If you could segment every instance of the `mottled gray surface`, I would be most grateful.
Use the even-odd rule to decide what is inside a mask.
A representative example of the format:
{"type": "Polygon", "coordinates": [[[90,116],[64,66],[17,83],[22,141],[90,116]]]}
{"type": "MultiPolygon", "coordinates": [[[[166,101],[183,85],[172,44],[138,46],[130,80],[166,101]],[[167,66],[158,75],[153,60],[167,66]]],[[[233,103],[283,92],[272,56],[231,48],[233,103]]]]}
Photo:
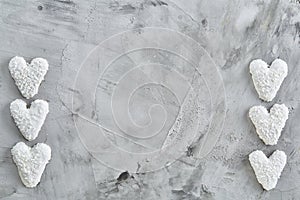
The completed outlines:
{"type": "MultiPolygon", "coordinates": [[[[185,1],[154,0],[134,1],[127,0],[115,1],[22,0],[15,1],[7,0],[0,0],[0,89],[2,96],[0,100],[0,198],[5,199],[220,199],[300,199],[300,161],[300,126],[297,122],[300,116],[299,102],[300,98],[298,78],[300,74],[298,60],[300,56],[300,5],[295,1],[236,1],[232,0],[204,1],[193,0],[185,1]],[[118,162],[124,169],[120,171],[105,166],[86,149],[75,127],[75,121],[81,114],[72,108],[72,95],[79,96],[81,91],[74,90],[73,85],[81,64],[91,50],[102,41],[117,33],[134,29],[137,35],[143,35],[143,27],[160,27],[173,29],[193,38],[203,46],[215,62],[223,79],[226,95],[227,110],[224,128],[216,144],[207,143],[215,147],[208,155],[200,159],[195,148],[187,148],[187,153],[178,159],[174,163],[154,172],[144,173],[134,172],[126,166],[135,167],[136,160],[117,158],[112,154],[105,159],[118,162]],[[35,98],[39,98],[49,101],[50,112],[37,140],[26,143],[32,145],[38,142],[45,142],[52,147],[53,157],[45,172],[39,185],[34,189],[25,188],[18,177],[17,170],[11,159],[10,150],[15,143],[25,140],[18,131],[9,114],[9,103],[16,98],[22,98],[9,74],[7,66],[10,59],[16,55],[24,56],[28,61],[37,56],[46,58],[50,64],[50,69],[35,98]],[[250,60],[257,58],[262,58],[269,63],[278,57],[287,61],[289,68],[289,73],[275,99],[270,103],[265,103],[259,100],[251,80],[248,67],[250,60]],[[248,109],[253,105],[259,104],[270,107],[275,103],[284,103],[290,108],[290,116],[277,146],[265,146],[257,136],[253,126],[247,116],[248,109]],[[265,192],[258,183],[249,164],[248,154],[257,149],[263,150],[269,156],[276,148],[285,151],[288,157],[288,161],[275,190],[265,192]],[[126,169],[130,172],[129,177],[125,172],[119,177],[126,169]]],[[[154,98],[156,102],[163,102],[169,106],[170,114],[176,117],[180,104],[165,90],[160,94],[161,88],[149,85],[150,94],[142,90],[141,95],[150,99],[154,98]]],[[[116,85],[108,80],[99,84],[100,89],[110,94],[116,85]]],[[[87,101],[84,95],[81,102],[76,98],[83,108],[95,106],[87,101]]],[[[98,107],[95,107],[94,121],[110,123],[106,118],[97,118],[98,107]]],[[[112,79],[119,74],[112,70],[108,75],[112,79]]],[[[170,62],[162,55],[166,65],[176,61],[171,59],[170,62]]],[[[155,147],[162,140],[157,140],[149,144],[155,147]]],[[[119,140],[117,144],[128,145],[126,141],[119,140]]],[[[212,74],[204,79],[213,79],[216,75],[212,74]]],[[[129,149],[145,150],[129,145],[129,149]]],[[[97,103],[101,103],[101,97],[96,97],[97,103]]],[[[140,113],[135,113],[137,121],[140,113]]],[[[143,117],[139,123],[145,123],[143,117]]],[[[85,77],[88,84],[89,77],[85,77]]]]}

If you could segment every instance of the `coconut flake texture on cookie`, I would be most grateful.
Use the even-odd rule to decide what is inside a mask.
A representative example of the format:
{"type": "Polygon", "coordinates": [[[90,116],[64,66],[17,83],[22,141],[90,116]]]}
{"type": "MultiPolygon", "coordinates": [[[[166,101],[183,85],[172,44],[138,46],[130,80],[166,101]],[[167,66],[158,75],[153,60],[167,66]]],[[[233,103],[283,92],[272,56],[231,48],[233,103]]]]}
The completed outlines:
{"type": "Polygon", "coordinates": [[[261,106],[254,106],[250,108],[249,112],[249,116],[255,127],[258,135],[263,141],[266,145],[276,145],[287,120],[289,112],[287,107],[283,104],[276,104],[270,109],[270,113],[265,107],[261,106]]]}
{"type": "Polygon", "coordinates": [[[269,67],[267,63],[260,59],[256,59],[258,60],[253,60],[250,64],[250,72],[252,75],[253,82],[260,99],[261,99],[268,102],[272,101],[275,96],[288,72],[288,67],[285,61],[284,61],[280,59],[275,59],[269,67]]]}
{"type": "Polygon", "coordinates": [[[31,98],[38,93],[38,90],[41,83],[44,79],[44,77],[46,74],[49,66],[47,60],[46,60],[42,58],[36,58],[32,60],[30,64],[26,63],[26,62],[23,57],[19,57],[17,56],[13,58],[12,58],[9,63],[9,67],[8,67],[12,77],[15,81],[15,83],[18,88],[20,92],[24,97],[28,99],[31,98]]]}
{"type": "Polygon", "coordinates": [[[13,160],[17,167],[19,175],[22,181],[25,186],[31,188],[36,186],[40,181],[45,168],[47,163],[48,163],[51,158],[51,149],[47,144],[41,143],[36,144],[35,146],[31,148],[24,143],[22,142],[18,142],[11,150],[11,152],[13,160]]]}
{"type": "Polygon", "coordinates": [[[256,150],[249,155],[249,160],[252,167],[255,173],[256,177],[258,181],[262,186],[265,190],[270,190],[276,187],[276,185],[283,169],[286,164],[287,158],[286,154],[282,151],[276,150],[268,159],[262,151],[256,150]]]}
{"type": "Polygon", "coordinates": [[[20,131],[25,138],[30,141],[34,140],[38,135],[49,111],[49,106],[47,102],[43,100],[38,99],[31,103],[31,107],[27,108],[27,103],[20,99],[15,99],[10,105],[10,109],[11,115],[20,131]]]}

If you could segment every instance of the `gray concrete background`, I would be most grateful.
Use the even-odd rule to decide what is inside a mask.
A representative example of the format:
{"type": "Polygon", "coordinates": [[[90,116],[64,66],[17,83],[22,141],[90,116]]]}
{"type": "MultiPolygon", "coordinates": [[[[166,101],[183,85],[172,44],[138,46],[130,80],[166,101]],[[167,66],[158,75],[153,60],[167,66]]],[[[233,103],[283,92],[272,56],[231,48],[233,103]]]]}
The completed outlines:
{"type": "MultiPolygon", "coordinates": [[[[2,95],[0,99],[0,198],[6,199],[224,199],[299,199],[300,194],[299,183],[300,174],[299,169],[300,147],[299,125],[297,121],[300,116],[299,103],[300,99],[298,78],[299,74],[300,6],[297,1],[236,1],[232,0],[204,1],[167,1],[154,0],[144,1],[114,1],[20,0],[16,1],[0,0],[0,91],[2,95]],[[72,96],[79,93],[72,87],[81,64],[91,50],[102,41],[117,33],[128,30],[142,31],[144,27],[161,27],[173,29],[187,35],[201,44],[213,59],[222,77],[226,94],[226,118],[222,133],[208,155],[199,159],[193,149],[187,148],[187,152],[173,163],[158,171],[146,173],[133,172],[129,169],[129,175],[123,173],[131,163],[137,164],[135,159],[118,160],[113,155],[109,155],[108,160],[119,162],[125,168],[121,171],[105,166],[86,149],[75,127],[77,113],[72,110],[72,96]],[[28,61],[35,57],[44,57],[49,61],[50,67],[45,80],[40,87],[39,93],[34,99],[40,98],[49,101],[50,112],[37,140],[26,144],[33,145],[38,142],[45,142],[52,147],[53,155],[51,162],[46,168],[40,184],[34,189],[25,188],[18,177],[17,170],[11,159],[10,150],[15,143],[25,140],[18,131],[9,114],[9,104],[13,99],[22,98],[9,74],[7,66],[10,59],[16,55],[24,56],[28,61]],[[259,100],[251,80],[248,67],[250,60],[262,57],[268,64],[278,57],[286,61],[289,67],[289,73],[275,99],[268,104],[259,100]],[[247,116],[248,109],[253,105],[261,104],[269,108],[275,103],[284,103],[290,108],[290,116],[277,146],[265,146],[257,136],[253,126],[247,116]],[[269,156],[276,148],[285,151],[288,157],[288,161],[275,190],[265,192],[257,182],[248,160],[248,154],[257,149],[263,150],[269,156]]],[[[161,100],[172,100],[172,95],[164,93],[143,93],[147,98],[161,96],[161,100]]],[[[99,87],[109,94],[114,87],[114,82],[107,81],[99,87]]],[[[178,105],[169,109],[176,116],[178,105]]],[[[204,78],[209,80],[215,78],[215,74],[204,78]]],[[[89,105],[84,97],[82,101],[82,105],[89,105]]],[[[151,87],[151,91],[160,91],[160,88],[151,87]]],[[[118,143],[126,145],[126,140],[118,143]]],[[[111,71],[112,79],[115,72],[111,71]]],[[[101,95],[99,101],[101,106],[101,95]]]]}

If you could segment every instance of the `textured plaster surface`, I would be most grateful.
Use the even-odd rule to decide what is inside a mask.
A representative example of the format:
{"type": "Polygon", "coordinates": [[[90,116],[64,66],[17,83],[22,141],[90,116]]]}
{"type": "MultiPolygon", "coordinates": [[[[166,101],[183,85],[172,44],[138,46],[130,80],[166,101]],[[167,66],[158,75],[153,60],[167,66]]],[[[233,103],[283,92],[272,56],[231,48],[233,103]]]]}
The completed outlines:
{"type": "MultiPolygon", "coordinates": [[[[300,4],[296,1],[237,1],[233,0],[217,1],[144,0],[140,1],[126,0],[115,1],[109,0],[74,1],[70,0],[0,0],[0,128],[0,198],[5,199],[179,199],[273,199],[297,199],[300,195],[299,181],[300,151],[300,126],[298,122],[300,115],[299,71],[300,45],[300,4]],[[191,146],[186,146],[186,151],[182,156],[174,158],[172,164],[161,161],[164,167],[158,170],[144,173],[139,171],[147,171],[147,158],[141,164],[129,156],[122,158],[110,151],[110,143],[94,144],[94,148],[103,155],[107,155],[105,159],[122,169],[116,169],[106,165],[87,148],[77,130],[85,130],[86,134],[92,132],[99,123],[110,129],[114,128],[107,119],[109,107],[100,107],[106,104],[105,94],[111,95],[116,87],[115,81],[134,60],[142,60],[153,53],[143,51],[144,54],[130,54],[130,58],[119,59],[116,66],[112,64],[98,83],[96,97],[85,96],[85,91],[77,90],[73,87],[81,64],[91,51],[101,42],[113,35],[128,30],[133,30],[136,37],[143,34],[143,27],[158,27],[169,28],[189,36],[199,43],[211,57],[220,73],[226,94],[226,117],[220,137],[201,137],[191,146]],[[16,98],[22,98],[10,75],[8,68],[9,59],[17,55],[24,57],[28,62],[35,57],[42,57],[49,61],[49,69],[37,95],[26,103],[36,99],[48,100],[50,111],[37,139],[28,143],[19,132],[10,116],[9,105],[16,98]],[[39,142],[44,142],[52,148],[52,157],[41,179],[41,183],[34,189],[25,188],[21,182],[10,153],[11,148],[20,140],[31,146],[39,142]],[[259,99],[252,82],[249,72],[249,63],[254,59],[261,58],[269,64],[278,57],[286,61],[289,67],[289,73],[272,102],[265,103],[259,99]],[[289,109],[289,118],[276,146],[265,146],[255,132],[255,128],[248,117],[248,109],[255,105],[262,105],[269,109],[274,103],[285,104],[289,109]],[[249,154],[257,149],[262,151],[268,156],[276,149],[284,151],[287,156],[287,162],[275,189],[265,192],[257,181],[248,160],[249,154]],[[80,112],[86,112],[93,108],[90,116],[81,116],[80,112]],[[210,153],[202,157],[197,156],[202,152],[210,153]],[[202,149],[197,147],[206,138],[202,149]],[[78,125],[78,119],[86,122],[78,125]],[[90,103],[87,99],[93,99],[95,104],[90,103]],[[74,96],[76,106],[71,102],[74,96]]],[[[178,129],[190,134],[199,118],[198,114],[203,110],[192,109],[205,104],[209,93],[200,88],[202,79],[184,67],[189,65],[183,61],[158,53],[154,55],[167,66],[177,66],[180,73],[187,75],[189,82],[197,86],[194,93],[184,92],[189,87],[181,87],[177,100],[172,94],[173,90],[169,90],[159,84],[149,85],[146,89],[142,89],[128,104],[131,115],[138,126],[148,125],[150,115],[158,117],[152,123],[163,121],[165,114],[156,106],[151,109],[149,114],[143,109],[155,102],[166,107],[167,114],[173,120],[167,120],[161,131],[168,135],[182,109],[189,116],[178,129]],[[200,100],[194,102],[190,100],[182,106],[187,98],[200,100]],[[146,104],[138,107],[142,101],[146,104]]],[[[156,140],[138,141],[138,145],[120,135],[115,135],[116,129],[111,133],[107,130],[108,139],[128,151],[144,152],[162,147],[164,139],[158,136],[156,140]]],[[[169,69],[157,71],[153,70],[156,66],[149,66],[143,72],[151,78],[170,83],[185,83],[177,75],[167,76],[169,69]]],[[[160,40],[156,37],[151,37],[152,42],[171,46],[179,40],[160,40]]],[[[99,61],[106,61],[107,56],[103,50],[102,54],[89,61],[92,66],[99,61]]],[[[83,82],[85,86],[89,84],[89,78],[97,75],[92,71],[86,71],[83,82]]],[[[215,112],[214,100],[209,99],[212,107],[206,106],[205,114],[215,112]]],[[[217,77],[215,73],[207,73],[202,76],[208,81],[217,77]]],[[[137,73],[131,75],[133,81],[141,81],[137,73]]],[[[127,47],[134,43],[127,44],[126,37],[120,47],[127,47]]],[[[204,116],[199,125],[207,124],[206,119],[212,119],[204,116]]],[[[93,137],[88,137],[89,144],[93,145],[93,137]]],[[[118,125],[127,131],[126,123],[118,125]]],[[[133,87],[128,80],[123,86],[133,87]]],[[[184,49],[179,48],[182,54],[187,53],[184,49]]],[[[202,64],[211,61],[200,60],[202,64]]],[[[218,97],[216,92],[209,95],[218,97]]],[[[119,45],[112,42],[111,47],[119,45]]],[[[221,119],[224,113],[219,113],[221,119]]]]}

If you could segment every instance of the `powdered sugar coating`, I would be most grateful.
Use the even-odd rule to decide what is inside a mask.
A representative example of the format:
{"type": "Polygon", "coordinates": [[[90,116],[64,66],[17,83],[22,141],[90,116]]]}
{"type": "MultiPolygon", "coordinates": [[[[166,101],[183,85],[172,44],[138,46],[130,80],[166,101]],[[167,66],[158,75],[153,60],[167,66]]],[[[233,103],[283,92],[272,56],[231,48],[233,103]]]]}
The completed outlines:
{"type": "Polygon", "coordinates": [[[288,114],[289,112],[287,107],[283,104],[275,104],[270,110],[270,114],[268,111],[265,107],[261,106],[253,106],[249,111],[249,116],[255,127],[258,135],[263,141],[266,145],[273,145],[277,144],[278,140],[285,125],[286,121],[288,118],[288,114]]]}
{"type": "Polygon", "coordinates": [[[265,190],[270,190],[276,187],[276,185],[283,169],[286,164],[287,158],[286,154],[282,151],[276,150],[268,159],[262,151],[256,150],[249,155],[249,160],[252,167],[255,173],[256,177],[258,181],[262,186],[265,190]]]}
{"type": "Polygon", "coordinates": [[[19,175],[24,185],[31,188],[36,186],[40,181],[46,165],[49,161],[51,158],[51,149],[47,144],[41,143],[36,144],[35,146],[31,148],[26,145],[26,144],[22,142],[18,142],[11,150],[12,157],[18,169],[19,175]]]}
{"type": "Polygon", "coordinates": [[[253,60],[250,64],[250,72],[252,75],[253,82],[256,90],[259,96],[259,98],[267,102],[272,101],[275,96],[288,72],[288,68],[286,62],[280,59],[275,59],[269,67],[267,63],[260,59],[256,59],[258,60],[253,60]]]}
{"type": "Polygon", "coordinates": [[[11,115],[13,118],[18,128],[22,134],[27,140],[31,141],[35,139],[38,135],[49,111],[49,106],[47,102],[43,100],[38,99],[31,103],[31,104],[30,108],[27,108],[27,103],[20,99],[17,99],[10,104],[10,109],[11,115]]]}
{"type": "Polygon", "coordinates": [[[39,86],[44,79],[44,77],[47,72],[48,68],[48,61],[42,58],[36,58],[32,60],[30,64],[27,64],[24,58],[16,56],[16,57],[12,58],[9,63],[9,70],[20,92],[24,97],[28,99],[31,98],[38,93],[38,90],[39,86]]]}

